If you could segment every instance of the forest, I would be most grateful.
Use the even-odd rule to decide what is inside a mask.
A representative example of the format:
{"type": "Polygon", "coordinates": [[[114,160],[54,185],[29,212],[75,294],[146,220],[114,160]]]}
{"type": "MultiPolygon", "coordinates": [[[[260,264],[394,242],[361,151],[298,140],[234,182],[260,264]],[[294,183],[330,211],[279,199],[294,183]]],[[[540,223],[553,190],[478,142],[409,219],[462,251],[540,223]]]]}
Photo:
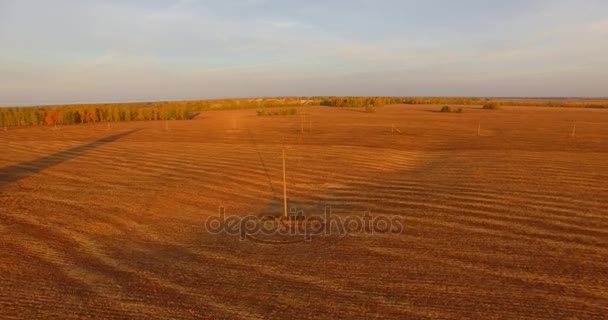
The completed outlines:
{"type": "Polygon", "coordinates": [[[103,122],[165,120],[185,120],[194,118],[199,112],[215,110],[275,107],[318,106],[341,107],[370,107],[374,108],[392,104],[467,105],[483,105],[490,102],[499,106],[532,106],[557,107],[608,108],[608,100],[600,99],[535,99],[519,98],[515,99],[495,98],[463,97],[356,97],[314,96],[312,97],[286,97],[206,100],[121,103],[89,104],[24,107],[0,107],[0,127],[6,128],[16,126],[43,125],[66,125],[103,122]]]}

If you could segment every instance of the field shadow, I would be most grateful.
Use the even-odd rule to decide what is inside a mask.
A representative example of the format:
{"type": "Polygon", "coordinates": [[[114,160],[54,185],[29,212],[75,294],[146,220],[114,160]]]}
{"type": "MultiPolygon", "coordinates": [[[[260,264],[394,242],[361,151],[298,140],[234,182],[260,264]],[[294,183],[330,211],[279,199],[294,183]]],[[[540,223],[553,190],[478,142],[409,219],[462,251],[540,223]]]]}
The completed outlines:
{"type": "MultiPolygon", "coordinates": [[[[230,255],[245,256],[249,255],[273,257],[286,255],[299,256],[332,255],[333,250],[344,244],[344,240],[351,237],[366,238],[359,235],[351,236],[332,223],[333,219],[344,219],[363,216],[368,211],[375,217],[392,217],[402,214],[394,212],[370,212],[364,200],[355,205],[351,204],[342,207],[335,204],[344,198],[344,190],[355,190],[360,194],[376,194],[386,190],[382,187],[374,188],[364,187],[354,182],[346,182],[341,188],[336,190],[329,188],[316,190],[323,195],[328,201],[307,202],[306,198],[293,199],[288,197],[288,217],[293,218],[299,217],[295,215],[300,211],[305,220],[314,217],[322,218],[320,220],[313,219],[309,221],[322,221],[329,232],[318,234],[314,228],[311,236],[307,239],[303,229],[298,230],[290,219],[289,223],[282,222],[280,218],[283,211],[282,195],[275,193],[264,207],[247,215],[247,222],[254,230],[259,230],[270,221],[267,225],[276,226],[276,230],[282,230],[287,233],[264,234],[263,232],[254,234],[235,234],[224,231],[235,227],[234,221],[223,220],[219,225],[222,232],[215,232],[202,228],[196,237],[199,244],[212,245],[230,255]],[[331,218],[328,223],[323,217],[327,217],[327,208],[329,208],[331,218]]],[[[436,153],[414,167],[387,172],[378,172],[372,173],[381,180],[398,175],[402,179],[407,180],[413,177],[423,175],[430,171],[448,166],[451,160],[450,156],[436,151],[449,149],[450,142],[425,148],[424,152],[436,153]]],[[[217,216],[229,217],[234,216],[243,216],[238,212],[227,213],[225,209],[232,210],[222,206],[217,216]]],[[[263,155],[258,154],[263,164],[263,155]]]]}
{"type": "Polygon", "coordinates": [[[188,120],[192,120],[200,118],[198,117],[203,113],[200,111],[193,113],[188,116],[187,119],[188,120]]]}
{"type": "Polygon", "coordinates": [[[248,130],[248,133],[252,144],[255,149],[257,155],[261,165],[264,171],[269,186],[273,194],[273,198],[276,198],[277,194],[272,181],[269,171],[262,155],[251,131],[252,130],[248,130]]]}
{"type": "Polygon", "coordinates": [[[93,149],[112,142],[138,131],[142,129],[134,129],[125,132],[101,138],[91,142],[62,151],[45,156],[36,159],[5,167],[0,169],[0,189],[19,180],[29,177],[49,168],[68,160],[80,156],[93,149]]]}
{"type": "Polygon", "coordinates": [[[363,113],[369,113],[364,110],[366,109],[360,109],[344,107],[332,107],[330,108],[334,108],[338,110],[348,111],[352,112],[363,113]]]}

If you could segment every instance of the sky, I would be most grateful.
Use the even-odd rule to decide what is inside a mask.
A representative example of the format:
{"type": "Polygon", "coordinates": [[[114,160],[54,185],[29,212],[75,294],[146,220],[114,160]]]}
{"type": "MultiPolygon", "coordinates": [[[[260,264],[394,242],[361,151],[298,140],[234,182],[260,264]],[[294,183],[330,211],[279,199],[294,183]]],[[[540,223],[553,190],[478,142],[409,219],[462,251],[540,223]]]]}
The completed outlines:
{"type": "Polygon", "coordinates": [[[497,1],[475,0],[429,0],[425,1],[391,0],[295,0],[147,0],[98,0],[0,0],[0,105],[18,105],[274,96],[341,95],[444,96],[608,96],[608,1],[524,0],[497,1]]]}

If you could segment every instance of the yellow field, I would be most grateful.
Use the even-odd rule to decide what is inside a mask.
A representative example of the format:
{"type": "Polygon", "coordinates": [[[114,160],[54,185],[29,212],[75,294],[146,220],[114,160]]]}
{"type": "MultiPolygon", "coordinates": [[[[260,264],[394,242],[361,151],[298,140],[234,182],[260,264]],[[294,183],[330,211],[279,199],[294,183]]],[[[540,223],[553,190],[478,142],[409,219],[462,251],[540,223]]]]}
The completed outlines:
{"type": "Polygon", "coordinates": [[[301,319],[360,318],[604,319],[608,311],[608,111],[599,109],[505,107],[498,111],[482,110],[480,106],[465,106],[462,114],[439,113],[440,105],[384,106],[372,115],[359,109],[308,107],[299,110],[308,113],[303,130],[300,116],[257,117],[254,110],[204,112],[190,121],[158,121],[49,127],[10,128],[0,134],[0,318],[133,318],[140,319],[203,318],[259,319],[268,317],[301,319]],[[233,215],[279,214],[282,209],[282,146],[286,146],[288,203],[307,213],[319,213],[329,205],[337,216],[359,215],[368,210],[374,215],[400,218],[405,222],[402,234],[375,234],[323,237],[292,245],[269,245],[206,232],[204,222],[222,206],[233,215]]]}

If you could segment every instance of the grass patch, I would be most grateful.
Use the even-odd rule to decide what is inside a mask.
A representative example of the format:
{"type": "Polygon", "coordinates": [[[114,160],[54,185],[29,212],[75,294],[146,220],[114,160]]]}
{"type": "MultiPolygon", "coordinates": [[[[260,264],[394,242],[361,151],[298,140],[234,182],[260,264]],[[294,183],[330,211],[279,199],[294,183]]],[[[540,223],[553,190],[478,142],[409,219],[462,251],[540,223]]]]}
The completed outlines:
{"type": "Polygon", "coordinates": [[[262,108],[262,110],[258,110],[257,113],[258,116],[282,116],[297,115],[297,109],[295,108],[282,109],[266,110],[266,108],[262,108]]]}
{"type": "Polygon", "coordinates": [[[500,109],[500,105],[496,102],[487,102],[487,103],[483,105],[483,109],[490,110],[496,110],[500,109]]]}
{"type": "Polygon", "coordinates": [[[454,109],[449,106],[443,106],[440,112],[447,113],[461,113],[463,112],[463,108],[454,108],[454,109]]]}

